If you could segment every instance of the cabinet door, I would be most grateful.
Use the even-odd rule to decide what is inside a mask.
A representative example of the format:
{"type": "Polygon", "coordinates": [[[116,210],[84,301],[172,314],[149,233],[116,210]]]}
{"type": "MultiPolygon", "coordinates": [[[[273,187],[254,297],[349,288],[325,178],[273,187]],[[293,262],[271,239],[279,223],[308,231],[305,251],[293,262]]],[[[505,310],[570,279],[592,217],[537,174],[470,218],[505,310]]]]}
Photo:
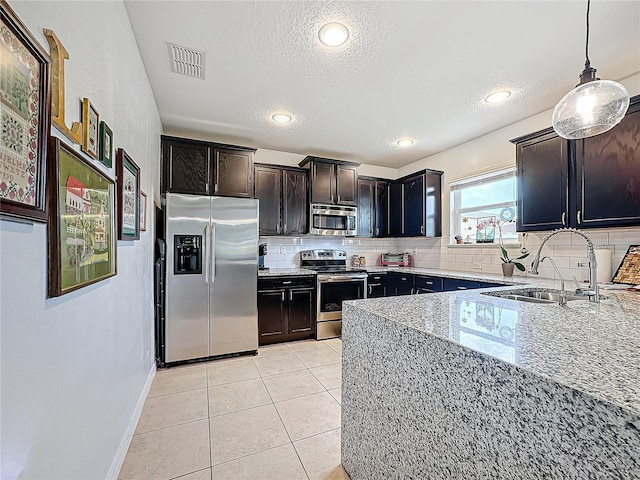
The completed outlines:
{"type": "Polygon", "coordinates": [[[335,192],[335,165],[331,163],[317,162],[311,162],[311,203],[317,203],[332,204],[336,201],[335,192]]]}
{"type": "Polygon", "coordinates": [[[386,182],[376,181],[375,204],[375,213],[374,226],[375,230],[374,237],[382,237],[389,234],[389,193],[390,183],[386,182]]]}
{"type": "Polygon", "coordinates": [[[413,279],[413,275],[411,274],[394,273],[391,282],[393,282],[395,289],[395,295],[408,295],[413,293],[414,284],[413,279]]]}
{"type": "Polygon", "coordinates": [[[389,191],[389,236],[394,237],[401,236],[403,229],[403,207],[402,184],[399,182],[395,182],[390,184],[389,191]]]}
{"type": "Polygon", "coordinates": [[[259,201],[259,235],[275,235],[280,233],[281,215],[280,201],[281,195],[281,180],[282,170],[278,168],[260,166],[256,166],[255,171],[255,196],[259,201]]]}
{"type": "Polygon", "coordinates": [[[640,103],[631,106],[627,115],[615,128],[603,134],[577,141],[576,170],[577,177],[576,204],[576,216],[573,220],[578,228],[615,227],[640,225],[640,103]]]}
{"type": "Polygon", "coordinates": [[[375,198],[375,190],[376,182],[371,180],[362,179],[358,179],[358,236],[367,237],[375,236],[374,232],[375,198]]]}
{"type": "Polygon", "coordinates": [[[289,235],[304,234],[308,233],[307,176],[305,171],[283,170],[282,177],[283,232],[284,234],[289,235]]]}
{"type": "Polygon", "coordinates": [[[286,303],[285,289],[279,289],[268,291],[258,291],[257,298],[258,311],[259,343],[260,345],[278,342],[282,340],[282,336],[286,334],[286,311],[285,307],[286,303]]]}
{"type": "Polygon", "coordinates": [[[253,194],[253,152],[246,152],[231,150],[215,149],[215,169],[213,195],[243,197],[251,198],[253,194]]]}
{"type": "Polygon", "coordinates": [[[403,215],[404,229],[403,234],[406,236],[414,236],[425,235],[424,223],[425,201],[424,193],[425,183],[425,176],[421,174],[403,181],[403,205],[404,203],[403,215]]]}
{"type": "Polygon", "coordinates": [[[517,145],[516,153],[517,175],[517,207],[518,211],[517,220],[517,230],[522,232],[527,231],[542,231],[561,228],[570,224],[568,205],[568,166],[569,160],[568,141],[558,136],[554,133],[549,133],[534,139],[530,140],[517,145]]]}
{"type": "Polygon", "coordinates": [[[182,141],[163,139],[162,145],[163,155],[163,181],[162,192],[168,192],[194,194],[209,194],[211,155],[210,149],[207,145],[200,142],[182,141]]]}
{"type": "Polygon", "coordinates": [[[337,197],[335,200],[336,203],[342,205],[357,205],[357,170],[355,167],[342,165],[339,164],[335,166],[336,178],[336,189],[337,197]]]}
{"type": "Polygon", "coordinates": [[[316,323],[315,320],[314,287],[309,288],[290,289],[288,295],[288,333],[292,334],[305,332],[310,333],[315,332],[316,323]]]}
{"type": "Polygon", "coordinates": [[[369,274],[367,282],[367,298],[377,298],[386,296],[386,282],[387,274],[369,274]]]}
{"type": "Polygon", "coordinates": [[[438,237],[442,236],[442,174],[427,172],[425,176],[426,184],[426,194],[425,217],[426,221],[424,234],[429,237],[438,237]]]}

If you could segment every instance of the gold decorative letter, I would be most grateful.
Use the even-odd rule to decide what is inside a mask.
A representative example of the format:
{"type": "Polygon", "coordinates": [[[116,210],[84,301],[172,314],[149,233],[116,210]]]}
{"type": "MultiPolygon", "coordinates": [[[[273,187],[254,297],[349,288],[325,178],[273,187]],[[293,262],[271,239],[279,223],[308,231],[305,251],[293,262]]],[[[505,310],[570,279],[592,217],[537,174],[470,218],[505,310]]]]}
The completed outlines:
{"type": "Polygon", "coordinates": [[[45,28],[43,32],[50,46],[50,55],[52,59],[52,120],[66,137],[75,144],[82,144],[82,122],[73,122],[71,129],[66,126],[65,117],[65,95],[64,72],[64,61],[69,58],[69,54],[53,31],[45,28]]]}

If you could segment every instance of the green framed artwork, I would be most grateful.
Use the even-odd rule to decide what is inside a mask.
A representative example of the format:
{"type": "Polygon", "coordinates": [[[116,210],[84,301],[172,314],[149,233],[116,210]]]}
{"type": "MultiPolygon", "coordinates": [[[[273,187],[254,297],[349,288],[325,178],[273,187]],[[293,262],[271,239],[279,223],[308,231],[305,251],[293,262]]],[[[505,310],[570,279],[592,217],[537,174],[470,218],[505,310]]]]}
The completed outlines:
{"type": "Polygon", "coordinates": [[[112,167],[113,159],[113,134],[111,130],[105,122],[101,120],[100,125],[99,160],[106,166],[110,168],[112,167]]]}
{"type": "Polygon", "coordinates": [[[57,297],[116,275],[115,204],[115,183],[98,169],[84,160],[80,154],[57,138],[51,137],[49,146],[48,177],[50,199],[49,238],[49,297],[57,297]]]}
{"type": "Polygon", "coordinates": [[[118,148],[116,156],[117,189],[118,207],[118,240],[136,240],[140,238],[140,174],[140,169],[123,148],[118,148]]]}

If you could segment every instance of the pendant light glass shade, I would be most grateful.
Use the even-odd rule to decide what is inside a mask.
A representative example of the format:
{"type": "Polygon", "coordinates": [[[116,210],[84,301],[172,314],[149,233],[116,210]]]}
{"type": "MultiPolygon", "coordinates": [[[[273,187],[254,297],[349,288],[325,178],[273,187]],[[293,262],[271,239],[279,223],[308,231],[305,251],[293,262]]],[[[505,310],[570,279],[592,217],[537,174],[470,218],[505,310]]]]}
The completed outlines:
{"type": "Polygon", "coordinates": [[[552,118],[552,124],[555,131],[562,137],[568,139],[577,139],[591,137],[605,132],[611,129],[623,119],[629,107],[630,98],[626,88],[617,82],[606,80],[594,80],[579,85],[563,97],[555,107],[552,118]]]}

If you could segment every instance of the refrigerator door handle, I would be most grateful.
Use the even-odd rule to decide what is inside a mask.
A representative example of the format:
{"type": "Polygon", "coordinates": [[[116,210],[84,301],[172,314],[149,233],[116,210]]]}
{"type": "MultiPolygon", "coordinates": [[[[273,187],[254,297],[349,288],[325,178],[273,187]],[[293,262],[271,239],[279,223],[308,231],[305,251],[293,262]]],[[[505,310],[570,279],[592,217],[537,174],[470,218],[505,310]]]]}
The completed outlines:
{"type": "Polygon", "coordinates": [[[204,238],[205,246],[204,244],[205,252],[205,284],[209,284],[209,259],[210,253],[209,246],[209,234],[208,236],[209,225],[204,226],[204,238]]]}
{"type": "Polygon", "coordinates": [[[215,226],[214,222],[211,226],[211,246],[210,250],[211,264],[210,262],[211,268],[211,284],[215,283],[216,271],[216,255],[215,251],[216,241],[215,226]]]}

